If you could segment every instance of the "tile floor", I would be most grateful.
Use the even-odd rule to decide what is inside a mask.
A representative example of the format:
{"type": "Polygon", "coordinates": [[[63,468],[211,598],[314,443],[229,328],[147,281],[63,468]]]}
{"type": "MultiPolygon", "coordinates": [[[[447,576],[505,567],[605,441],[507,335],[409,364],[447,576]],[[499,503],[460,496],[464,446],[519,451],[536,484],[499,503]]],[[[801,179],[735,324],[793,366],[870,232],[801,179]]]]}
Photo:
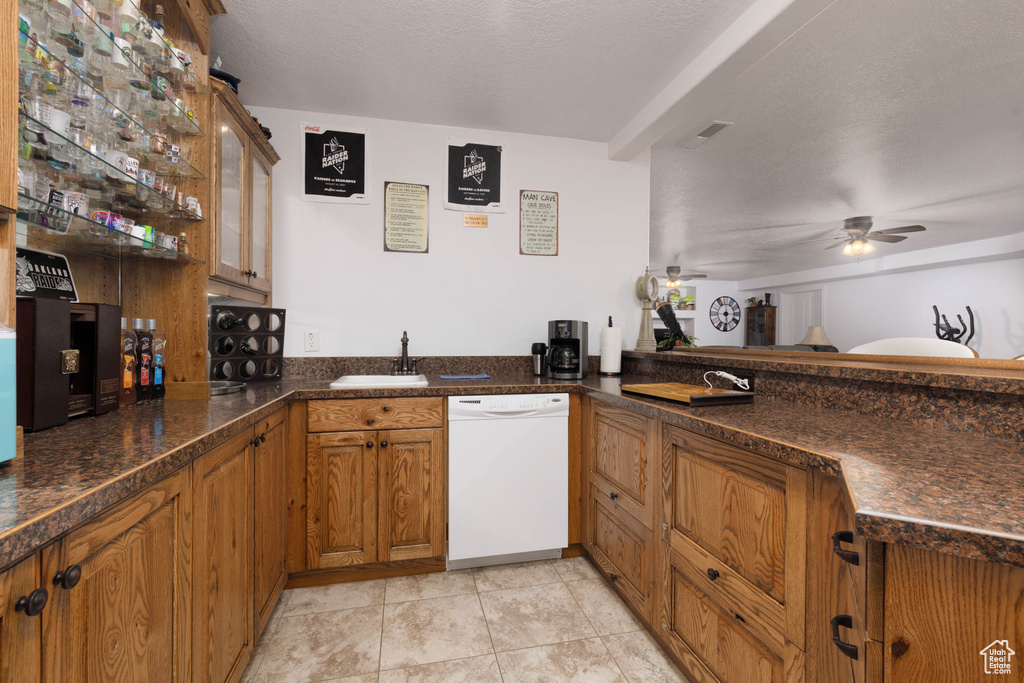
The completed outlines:
{"type": "Polygon", "coordinates": [[[313,682],[390,683],[586,682],[685,683],[685,679],[585,558],[575,558],[342,584],[285,591],[243,677],[243,683],[313,682]]]}

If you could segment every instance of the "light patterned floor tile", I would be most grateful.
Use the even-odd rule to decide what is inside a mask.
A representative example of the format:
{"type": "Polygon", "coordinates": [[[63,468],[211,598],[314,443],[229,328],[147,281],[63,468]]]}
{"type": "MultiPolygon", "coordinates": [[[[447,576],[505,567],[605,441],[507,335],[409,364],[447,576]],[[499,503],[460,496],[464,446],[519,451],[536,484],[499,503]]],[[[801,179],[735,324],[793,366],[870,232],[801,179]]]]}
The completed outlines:
{"type": "Polygon", "coordinates": [[[379,665],[382,613],[383,607],[374,606],[355,609],[282,617],[272,633],[265,635],[265,653],[258,670],[252,679],[254,683],[302,683],[363,674],[376,673],[379,665]]]}
{"type": "Polygon", "coordinates": [[[478,657],[428,664],[381,672],[378,683],[503,683],[495,655],[486,655],[478,657]]]}
{"type": "Polygon", "coordinates": [[[626,679],[599,638],[594,638],[506,652],[497,654],[504,683],[545,683],[557,681],[561,683],[626,683],[626,679]]]}
{"type": "Polygon", "coordinates": [[[282,611],[283,617],[356,608],[384,604],[385,580],[380,580],[352,582],[294,589],[283,593],[288,600],[282,611]]]}
{"type": "Polygon", "coordinates": [[[636,619],[622,600],[601,578],[567,582],[566,585],[600,636],[636,631],[642,629],[643,625],[636,619]]]}
{"type": "Polygon", "coordinates": [[[573,558],[563,558],[550,561],[551,565],[558,574],[562,581],[566,582],[597,578],[601,575],[585,557],[575,557],[573,558]]]}
{"type": "Polygon", "coordinates": [[[471,594],[391,604],[385,606],[382,650],[381,655],[381,669],[392,669],[487,654],[493,651],[486,623],[476,594],[471,594]]]}
{"type": "Polygon", "coordinates": [[[472,570],[451,571],[396,577],[387,579],[386,588],[385,602],[390,604],[400,602],[475,593],[476,588],[472,570]]]}
{"type": "Polygon", "coordinates": [[[473,570],[478,592],[482,592],[560,582],[559,577],[548,560],[539,562],[521,563],[478,568],[473,570]]]}
{"type": "Polygon", "coordinates": [[[645,631],[609,636],[602,639],[622,671],[632,683],[687,683],[687,679],[668,658],[654,639],[645,631]]]}
{"type": "Polygon", "coordinates": [[[533,586],[481,593],[480,597],[496,652],[593,637],[597,634],[565,585],[560,583],[533,586]]]}

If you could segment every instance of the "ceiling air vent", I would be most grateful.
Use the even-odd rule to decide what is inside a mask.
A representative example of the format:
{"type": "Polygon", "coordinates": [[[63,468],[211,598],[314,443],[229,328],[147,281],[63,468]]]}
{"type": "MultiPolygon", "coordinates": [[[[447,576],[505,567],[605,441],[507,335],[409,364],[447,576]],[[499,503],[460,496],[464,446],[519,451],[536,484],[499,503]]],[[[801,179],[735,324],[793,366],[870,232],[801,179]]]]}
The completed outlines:
{"type": "Polygon", "coordinates": [[[687,149],[695,149],[727,127],[734,124],[728,122],[715,121],[707,125],[700,133],[684,142],[681,146],[687,149]]]}

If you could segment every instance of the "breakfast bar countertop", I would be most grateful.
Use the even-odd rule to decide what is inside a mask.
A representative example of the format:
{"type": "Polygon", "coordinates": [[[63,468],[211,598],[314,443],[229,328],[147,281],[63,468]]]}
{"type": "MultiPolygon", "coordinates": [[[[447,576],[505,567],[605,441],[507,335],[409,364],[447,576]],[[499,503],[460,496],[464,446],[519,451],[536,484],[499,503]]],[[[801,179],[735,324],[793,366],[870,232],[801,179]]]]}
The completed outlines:
{"type": "Polygon", "coordinates": [[[251,385],[239,393],[207,399],[167,400],[130,406],[104,416],[82,418],[44,432],[25,434],[25,455],[0,467],[0,568],[11,564],[97,514],[141,491],[230,437],[283,407],[288,400],[400,396],[439,396],[481,393],[582,392],[691,430],[793,464],[845,477],[857,507],[857,530],[868,538],[1024,567],[1024,446],[1022,442],[950,431],[849,412],[757,397],[753,404],[693,408],[663,400],[620,393],[620,384],[650,381],[640,375],[615,378],[592,376],[580,381],[559,381],[515,373],[484,380],[445,381],[429,373],[430,387],[380,390],[331,390],[330,380],[298,379],[251,385]]]}

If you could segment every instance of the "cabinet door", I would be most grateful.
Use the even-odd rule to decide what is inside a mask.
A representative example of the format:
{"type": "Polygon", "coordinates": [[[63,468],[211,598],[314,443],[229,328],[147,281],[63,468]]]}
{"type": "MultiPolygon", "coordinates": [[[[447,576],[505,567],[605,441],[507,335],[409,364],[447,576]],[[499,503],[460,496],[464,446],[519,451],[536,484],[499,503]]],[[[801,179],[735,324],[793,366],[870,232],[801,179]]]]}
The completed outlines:
{"type": "Polygon", "coordinates": [[[190,467],[186,467],[42,550],[44,579],[51,592],[51,603],[43,612],[43,661],[45,681],[72,683],[113,681],[190,682],[191,628],[189,589],[191,578],[191,504],[190,467]]]}
{"type": "Polygon", "coordinates": [[[0,683],[38,683],[41,679],[41,631],[42,615],[34,612],[40,602],[44,604],[43,610],[49,609],[49,586],[45,586],[39,574],[38,555],[33,555],[0,574],[0,683]],[[33,616],[29,616],[24,608],[16,609],[19,599],[24,599],[23,606],[31,596],[33,603],[33,616]],[[45,593],[47,600],[43,603],[42,597],[45,593]]]}
{"type": "Polygon", "coordinates": [[[379,561],[388,561],[445,556],[445,461],[442,429],[379,431],[380,441],[379,537],[378,556],[379,561]]]}
{"type": "Polygon", "coordinates": [[[246,430],[196,460],[194,466],[194,497],[193,648],[193,683],[219,683],[239,680],[251,655],[253,644],[252,540],[253,536],[253,464],[252,430],[246,430]]]}
{"type": "Polygon", "coordinates": [[[807,660],[809,680],[834,681],[838,683],[860,683],[880,681],[882,674],[882,597],[884,545],[854,534],[855,511],[842,479],[815,472],[812,478],[807,569],[807,660]],[[839,628],[842,640],[856,647],[856,659],[845,653],[832,641],[832,620],[844,615],[849,617],[849,625],[839,628]]]}
{"type": "Polygon", "coordinates": [[[655,575],[654,545],[652,532],[596,487],[591,486],[587,503],[588,512],[587,547],[590,554],[621,595],[641,613],[647,623],[651,623],[655,575]]]}
{"type": "Polygon", "coordinates": [[[377,561],[377,470],[378,432],[311,433],[307,438],[307,564],[309,569],[355,565],[377,561]]]}
{"type": "Polygon", "coordinates": [[[594,486],[618,502],[619,506],[649,528],[653,528],[657,500],[656,479],[658,463],[657,454],[658,431],[656,421],[620,408],[594,401],[594,414],[592,423],[594,452],[591,463],[594,476],[590,479],[594,486]],[[650,453],[656,454],[653,458],[649,458],[650,453]]]}
{"type": "Polygon", "coordinates": [[[250,159],[250,174],[251,192],[249,214],[250,218],[249,263],[251,274],[248,279],[248,285],[262,292],[270,292],[271,288],[272,209],[271,204],[271,172],[272,166],[255,145],[249,145],[250,159]]]}
{"type": "Polygon", "coordinates": [[[758,605],[759,617],[803,649],[805,640],[805,566],[807,543],[806,472],[760,455],[667,425],[664,432],[665,521],[671,548],[696,563],[701,563],[704,570],[718,572],[722,578],[718,585],[727,587],[733,594],[758,605]]]}
{"type": "Polygon", "coordinates": [[[258,425],[256,430],[261,439],[254,452],[254,487],[255,493],[254,516],[254,578],[256,630],[257,637],[263,631],[286,581],[287,523],[288,506],[287,491],[287,436],[286,423],[287,409],[282,409],[258,425]]]}
{"type": "Polygon", "coordinates": [[[247,182],[245,145],[246,135],[235,121],[231,113],[220,101],[215,99],[216,118],[215,131],[216,140],[215,169],[216,220],[213,241],[215,256],[214,260],[214,275],[241,284],[247,284],[248,279],[242,272],[248,269],[247,262],[246,226],[247,182]]]}

